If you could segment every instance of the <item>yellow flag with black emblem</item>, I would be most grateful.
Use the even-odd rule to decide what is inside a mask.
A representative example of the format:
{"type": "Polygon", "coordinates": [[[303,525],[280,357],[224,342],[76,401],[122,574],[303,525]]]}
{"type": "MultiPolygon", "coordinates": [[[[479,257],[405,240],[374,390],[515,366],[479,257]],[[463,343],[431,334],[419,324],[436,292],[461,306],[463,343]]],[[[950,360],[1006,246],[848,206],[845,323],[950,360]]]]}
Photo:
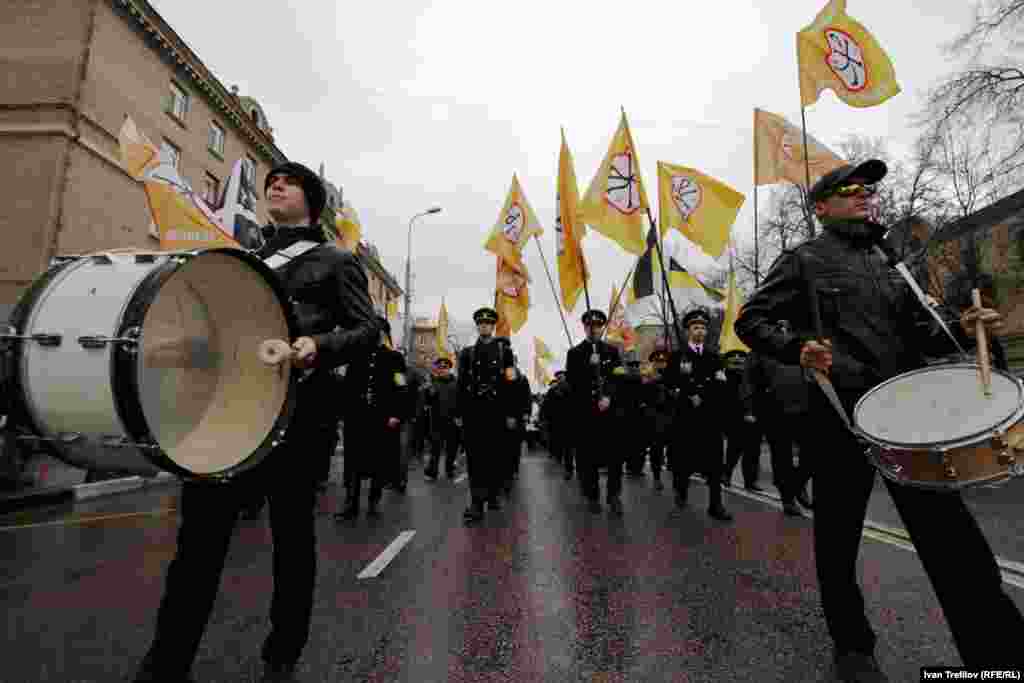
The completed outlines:
{"type": "Polygon", "coordinates": [[[745,196],[723,182],[692,168],[658,161],[659,190],[659,220],[661,233],[674,228],[715,259],[721,257],[729,240],[732,226],[745,200],[745,196]]]}
{"type": "Polygon", "coordinates": [[[797,33],[797,52],[799,68],[799,82],[802,106],[806,107],[816,102],[823,90],[830,89],[848,106],[863,108],[879,105],[900,92],[892,62],[873,35],[861,24],[846,13],[846,0],[830,0],[811,24],[797,33]]]}
{"type": "Polygon", "coordinates": [[[543,340],[538,337],[535,337],[535,356],[546,362],[550,362],[554,360],[554,356],[550,349],[543,340]]]}
{"type": "Polygon", "coordinates": [[[579,194],[572,156],[567,144],[563,128],[562,133],[562,145],[560,150],[556,199],[558,206],[558,214],[555,227],[557,240],[557,258],[562,304],[566,311],[573,311],[580,293],[584,290],[588,275],[581,241],[586,231],[586,225],[579,217],[579,194]]]}
{"type": "Polygon", "coordinates": [[[618,128],[610,144],[606,155],[594,177],[579,207],[579,216],[582,221],[618,244],[628,252],[638,255],[643,254],[646,248],[645,233],[649,203],[640,172],[640,163],[624,110],[618,128]]]}
{"type": "Polygon", "coordinates": [[[516,175],[514,173],[511,186],[504,204],[485,244],[485,249],[495,254],[528,279],[529,275],[522,260],[521,251],[530,237],[542,235],[543,231],[534,211],[525,196],[516,175]]]}
{"type": "Polygon", "coordinates": [[[438,316],[438,320],[436,330],[436,340],[435,338],[436,353],[438,358],[448,358],[447,346],[448,330],[449,325],[448,320],[448,313],[443,298],[438,316]]]}

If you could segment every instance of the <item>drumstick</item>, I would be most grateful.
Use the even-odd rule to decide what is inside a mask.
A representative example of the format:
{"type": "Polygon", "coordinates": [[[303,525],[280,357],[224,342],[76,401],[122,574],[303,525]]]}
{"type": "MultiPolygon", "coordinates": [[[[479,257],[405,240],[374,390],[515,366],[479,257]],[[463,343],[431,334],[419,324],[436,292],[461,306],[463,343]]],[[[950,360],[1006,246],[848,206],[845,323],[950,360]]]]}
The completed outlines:
{"type": "MultiPolygon", "coordinates": [[[[981,378],[984,394],[989,397],[992,395],[991,388],[991,370],[987,336],[983,321],[982,322],[980,315],[975,324],[977,348],[977,352],[980,368],[981,378]]],[[[972,290],[972,302],[974,307],[980,309],[982,306],[980,290],[976,288],[972,290]]]]}
{"type": "Polygon", "coordinates": [[[267,365],[278,365],[291,359],[294,353],[294,351],[288,342],[278,339],[268,339],[261,343],[258,350],[258,354],[261,361],[267,365]]]}

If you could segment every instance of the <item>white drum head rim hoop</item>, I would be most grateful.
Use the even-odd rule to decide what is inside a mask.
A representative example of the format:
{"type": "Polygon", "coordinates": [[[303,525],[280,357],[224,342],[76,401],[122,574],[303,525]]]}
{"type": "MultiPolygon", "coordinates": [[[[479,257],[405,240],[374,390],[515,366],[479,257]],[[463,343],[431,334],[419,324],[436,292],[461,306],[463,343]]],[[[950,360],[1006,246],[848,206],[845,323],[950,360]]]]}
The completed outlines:
{"type": "MultiPolygon", "coordinates": [[[[869,431],[872,427],[864,425],[865,415],[870,404],[876,402],[881,393],[891,389],[894,384],[905,382],[910,377],[954,371],[975,377],[977,390],[981,395],[980,366],[971,362],[930,366],[904,373],[883,382],[866,393],[855,405],[853,416],[854,427],[858,434],[875,445],[887,448],[905,450],[920,450],[924,449],[947,450],[974,444],[988,436],[1005,431],[1024,418],[1024,382],[1008,373],[992,368],[994,396],[998,383],[1004,388],[1013,387],[1015,407],[985,427],[978,426],[954,438],[929,440],[922,439],[902,441],[869,431]]],[[[899,421],[899,413],[890,410],[886,422],[899,421]]],[[[924,395],[904,397],[907,401],[922,400],[924,395]]],[[[895,401],[894,397],[886,402],[886,407],[895,401]]],[[[944,419],[941,415],[934,419],[944,419]]]]}

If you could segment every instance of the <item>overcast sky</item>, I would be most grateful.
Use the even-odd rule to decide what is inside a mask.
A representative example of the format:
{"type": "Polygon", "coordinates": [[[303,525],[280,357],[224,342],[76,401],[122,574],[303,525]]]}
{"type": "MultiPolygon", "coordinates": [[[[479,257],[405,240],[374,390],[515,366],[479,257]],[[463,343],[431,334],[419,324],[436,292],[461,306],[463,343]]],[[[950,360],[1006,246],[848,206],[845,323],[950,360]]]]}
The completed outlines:
{"type": "MultiPolygon", "coordinates": [[[[377,245],[385,265],[403,282],[408,219],[430,206],[441,206],[444,212],[417,220],[413,235],[414,314],[435,317],[443,295],[453,319],[468,320],[474,308],[492,303],[495,261],[481,246],[499,214],[515,171],[545,230],[541,243],[553,269],[555,200],[560,125],[565,127],[582,196],[604,155],[624,106],[632,129],[649,198],[655,202],[657,160],[695,167],[728,183],[748,197],[733,230],[739,242],[753,239],[752,110],[758,106],[800,124],[794,33],[811,22],[826,0],[679,2],[636,0],[628,3],[531,0],[508,3],[455,0],[338,3],[333,0],[281,0],[273,3],[149,0],[226,86],[235,85],[264,106],[278,145],[289,158],[316,168],[324,161],[329,179],[339,185],[362,219],[365,239],[377,245]]],[[[922,91],[951,68],[939,49],[971,19],[969,2],[926,0],[848,0],[848,12],[871,30],[892,58],[903,92],[878,108],[847,108],[829,92],[807,110],[808,131],[830,146],[850,133],[887,137],[894,151],[908,146],[915,136],[907,117],[919,110],[922,91]]],[[[538,335],[554,349],[559,367],[569,346],[536,246],[530,245],[525,257],[532,276],[530,320],[514,341],[523,369],[532,368],[532,339],[538,335]]],[[[594,305],[606,310],[613,281],[620,284],[635,259],[593,231],[584,242],[594,305]]],[[[710,261],[672,237],[668,249],[693,270],[709,267],[710,261]]],[[[575,342],[580,340],[582,301],[567,317],[575,342]]],[[[768,192],[758,191],[764,207],[768,192]]]]}

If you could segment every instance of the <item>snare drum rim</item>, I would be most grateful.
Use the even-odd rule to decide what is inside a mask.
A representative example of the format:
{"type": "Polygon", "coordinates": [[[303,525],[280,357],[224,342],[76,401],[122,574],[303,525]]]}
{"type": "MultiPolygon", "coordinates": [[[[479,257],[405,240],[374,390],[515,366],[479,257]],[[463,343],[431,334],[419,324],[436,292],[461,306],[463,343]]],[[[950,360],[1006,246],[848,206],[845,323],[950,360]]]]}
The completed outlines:
{"type": "MultiPolygon", "coordinates": [[[[41,427],[41,422],[26,400],[23,359],[24,345],[28,341],[10,341],[5,356],[8,370],[5,389],[10,397],[7,429],[21,427],[40,438],[39,443],[49,456],[62,460],[67,460],[67,454],[52,441],[47,439],[46,430],[41,427]]],[[[19,299],[8,318],[8,323],[14,335],[22,335],[26,333],[26,326],[31,315],[38,305],[42,296],[60,276],[70,269],[81,266],[84,262],[82,258],[75,258],[61,261],[52,265],[29,286],[19,299]]]]}
{"type": "Polygon", "coordinates": [[[867,433],[859,425],[857,419],[861,406],[868,398],[888,385],[912,375],[934,372],[940,369],[970,369],[979,372],[980,366],[974,363],[956,363],[954,364],[933,365],[899,374],[875,386],[862,396],[855,405],[852,418],[855,431],[866,440],[879,446],[905,450],[931,450],[944,451],[974,444],[996,433],[1004,432],[1024,417],[1024,383],[1016,376],[996,368],[991,368],[992,374],[1001,376],[1010,380],[1016,386],[1018,393],[1018,406],[1013,414],[999,423],[981,431],[953,440],[926,443],[890,441],[867,433]]]}
{"type": "MultiPolygon", "coordinates": [[[[156,465],[184,479],[195,481],[225,481],[250,468],[253,460],[258,462],[283,439],[294,408],[298,373],[291,373],[283,407],[268,435],[248,459],[216,473],[197,474],[180,466],[164,452],[153,436],[143,410],[140,398],[137,356],[134,350],[119,346],[112,357],[112,383],[118,412],[127,432],[135,441],[151,447],[147,450],[156,465]]],[[[182,265],[204,253],[220,253],[239,259],[261,274],[277,298],[285,317],[290,339],[297,336],[298,325],[282,284],[276,274],[258,258],[245,251],[222,247],[168,253],[167,260],[154,269],[141,281],[125,307],[117,334],[122,337],[133,327],[141,327],[151,304],[164,284],[182,265]]]]}

